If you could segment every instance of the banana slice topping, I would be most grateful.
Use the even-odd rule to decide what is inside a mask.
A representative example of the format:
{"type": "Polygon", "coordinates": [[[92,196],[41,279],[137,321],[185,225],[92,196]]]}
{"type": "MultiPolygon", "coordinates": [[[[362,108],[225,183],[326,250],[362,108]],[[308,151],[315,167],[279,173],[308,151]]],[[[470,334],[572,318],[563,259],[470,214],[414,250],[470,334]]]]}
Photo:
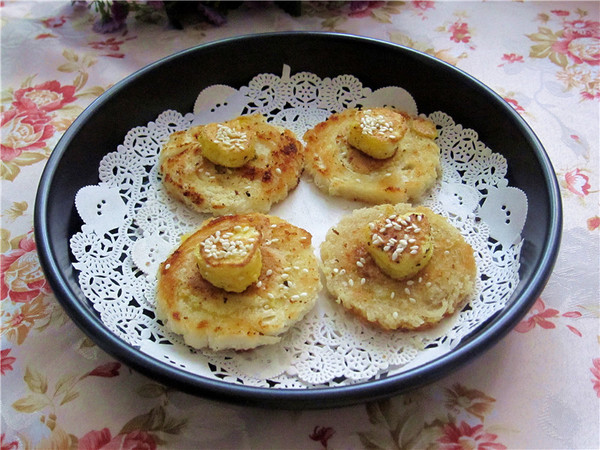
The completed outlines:
{"type": "Polygon", "coordinates": [[[348,143],[364,153],[376,159],[386,159],[392,157],[397,150],[398,144],[405,134],[408,128],[407,119],[401,114],[392,110],[381,108],[376,109],[358,111],[356,122],[351,128],[348,137],[348,143]]]}
{"type": "Polygon", "coordinates": [[[243,122],[235,119],[231,121],[222,123],[212,123],[201,127],[197,136],[203,156],[215,164],[227,167],[234,168],[241,167],[249,161],[255,156],[254,137],[250,130],[244,130],[242,126],[243,122]]]}
{"type": "Polygon", "coordinates": [[[204,240],[196,250],[196,258],[198,267],[201,274],[205,279],[215,286],[231,292],[242,292],[249,286],[257,281],[261,273],[262,267],[262,259],[260,249],[262,235],[258,229],[248,225],[227,224],[230,225],[216,231],[204,240]]]}
{"type": "Polygon", "coordinates": [[[367,250],[379,268],[386,274],[392,278],[400,280],[406,279],[415,275],[428,264],[433,253],[433,245],[430,225],[426,215],[419,213],[409,213],[401,216],[393,215],[369,224],[366,230],[367,234],[367,250]]]}

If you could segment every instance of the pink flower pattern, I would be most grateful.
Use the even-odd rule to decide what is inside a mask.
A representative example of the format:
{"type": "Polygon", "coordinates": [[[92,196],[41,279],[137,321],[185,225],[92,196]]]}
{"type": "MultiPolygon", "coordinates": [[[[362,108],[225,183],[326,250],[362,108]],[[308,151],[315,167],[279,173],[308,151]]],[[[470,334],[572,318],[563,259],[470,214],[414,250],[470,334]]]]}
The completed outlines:
{"type": "MultiPolygon", "coordinates": [[[[513,329],[520,333],[526,333],[533,330],[537,326],[543,329],[553,329],[557,327],[554,321],[561,317],[573,319],[581,318],[582,314],[577,311],[570,311],[562,314],[557,310],[553,308],[546,308],[545,304],[541,298],[538,298],[532,308],[524,319],[513,329]]],[[[582,334],[578,329],[571,325],[565,325],[569,330],[581,338],[582,334]]]]}
{"type": "Polygon", "coordinates": [[[505,445],[495,442],[498,436],[494,434],[485,431],[482,424],[471,426],[467,423],[463,421],[458,425],[452,423],[445,425],[443,431],[443,436],[436,441],[440,444],[438,448],[441,450],[496,450],[506,449],[505,445]]]}
{"type": "Polygon", "coordinates": [[[600,398],[600,358],[595,358],[593,361],[593,366],[590,370],[595,378],[592,378],[593,388],[595,391],[598,398],[600,398]]]}
{"type": "Polygon", "coordinates": [[[522,333],[528,332],[532,330],[537,326],[538,326],[544,329],[552,329],[557,326],[550,320],[559,316],[559,311],[552,308],[547,308],[541,298],[538,298],[530,311],[524,320],[519,323],[515,328],[515,331],[522,333]]]}
{"type": "Polygon", "coordinates": [[[50,288],[40,268],[36,250],[36,246],[32,235],[28,235],[21,240],[17,249],[11,250],[0,256],[0,300],[3,301],[9,299],[14,302],[27,303],[42,295],[50,294],[50,288]]]}
{"type": "Polygon", "coordinates": [[[5,375],[6,372],[13,370],[12,364],[16,361],[15,357],[8,356],[11,350],[12,349],[4,349],[0,351],[1,364],[0,362],[0,371],[1,375],[5,375]]]}
{"type": "Polygon", "coordinates": [[[583,173],[580,169],[577,168],[565,174],[565,180],[567,188],[569,191],[580,197],[584,197],[588,195],[591,187],[589,183],[589,177],[583,173]]]}
{"type": "Polygon", "coordinates": [[[450,26],[449,30],[451,33],[451,40],[457,43],[470,43],[471,37],[467,23],[459,21],[457,21],[450,26]]]}
{"type": "Polygon", "coordinates": [[[20,111],[34,111],[37,109],[41,111],[48,112],[55,111],[76,100],[75,93],[75,86],[69,85],[62,87],[58,81],[53,80],[32,87],[16,90],[14,96],[13,107],[20,111]]]}
{"type": "Polygon", "coordinates": [[[91,431],[78,440],[78,450],[153,450],[157,448],[156,441],[152,435],[144,431],[135,431],[125,434],[119,434],[113,437],[109,429],[105,428],[99,431],[91,431]]]}
{"type": "Polygon", "coordinates": [[[566,22],[564,32],[561,38],[551,46],[555,52],[568,56],[575,64],[587,64],[595,66],[600,64],[600,22],[579,20],[570,22],[566,22]]]}
{"type": "Polygon", "coordinates": [[[11,109],[2,113],[0,117],[0,125],[2,129],[2,140],[0,150],[0,156],[2,161],[11,161],[17,158],[24,152],[43,148],[47,145],[47,141],[54,135],[54,128],[50,123],[50,117],[44,111],[34,110],[20,111],[16,109],[11,109]]]}

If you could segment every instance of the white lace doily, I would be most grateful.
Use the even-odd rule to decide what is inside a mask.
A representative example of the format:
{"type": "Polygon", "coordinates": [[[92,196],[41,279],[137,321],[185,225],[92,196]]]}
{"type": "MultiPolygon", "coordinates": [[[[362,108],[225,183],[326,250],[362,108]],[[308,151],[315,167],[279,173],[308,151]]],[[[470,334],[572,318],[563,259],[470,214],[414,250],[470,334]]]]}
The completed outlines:
{"type": "MultiPolygon", "coordinates": [[[[429,331],[409,333],[380,331],[367,327],[350,316],[322,292],[315,308],[307,317],[287,333],[281,343],[241,353],[197,351],[186,346],[180,337],[167,331],[155,317],[154,308],[155,276],[158,265],[178,244],[182,235],[196,228],[205,217],[191,212],[163,192],[157,170],[157,154],[171,133],[197,124],[228,120],[242,114],[261,113],[273,122],[291,129],[299,136],[334,112],[357,106],[394,106],[417,115],[417,107],[411,95],[400,87],[388,87],[372,91],[352,75],[323,78],[304,72],[291,75],[289,67],[284,65],[282,76],[261,73],[240,89],[222,85],[211,86],[198,94],[193,113],[164,112],[153,122],[132,129],[115,151],[106,155],[99,165],[100,184],[81,188],[76,197],[76,207],[85,225],[69,240],[81,288],[107,328],[124,341],[158,360],[183,370],[237,384],[279,388],[297,388],[344,385],[385,376],[420,365],[449,351],[487,319],[504,308],[519,279],[520,234],[527,214],[527,199],[523,192],[507,185],[507,160],[485,147],[474,130],[464,128],[442,111],[429,115],[439,129],[438,144],[442,151],[443,177],[424,204],[450,219],[474,249],[479,273],[476,293],[465,308],[429,331]]],[[[299,186],[270,212],[312,233],[316,255],[327,230],[344,215],[365,204],[326,197],[304,175],[299,186]]]]}

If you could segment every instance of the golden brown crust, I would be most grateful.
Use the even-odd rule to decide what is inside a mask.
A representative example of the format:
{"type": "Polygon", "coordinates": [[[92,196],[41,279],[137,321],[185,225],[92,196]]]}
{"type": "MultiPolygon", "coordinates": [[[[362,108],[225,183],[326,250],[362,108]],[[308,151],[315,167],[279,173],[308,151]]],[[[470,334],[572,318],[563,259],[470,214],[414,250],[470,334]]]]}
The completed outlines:
{"type": "Polygon", "coordinates": [[[330,229],[321,247],[322,270],[325,276],[327,288],[336,301],[359,317],[384,329],[422,330],[432,327],[442,319],[458,310],[474,290],[477,270],[472,248],[464,240],[458,231],[444,218],[425,207],[413,207],[407,204],[382,205],[356,210],[330,229]],[[405,214],[412,211],[426,215],[431,225],[434,251],[430,261],[420,272],[408,279],[396,280],[383,273],[370,256],[366,248],[363,235],[354,231],[369,223],[394,214],[405,214]]]}
{"type": "Polygon", "coordinates": [[[377,204],[387,203],[412,202],[420,200],[436,182],[441,172],[439,148],[434,140],[436,130],[432,123],[423,118],[411,117],[404,113],[396,112],[405,116],[409,126],[399,144],[398,150],[392,157],[385,159],[377,159],[369,156],[348,144],[348,136],[351,128],[357,121],[358,109],[349,109],[339,113],[333,114],[326,120],[305,133],[306,154],[305,167],[319,188],[330,195],[377,204]]]}
{"type": "Polygon", "coordinates": [[[208,347],[217,350],[229,348],[238,349],[248,349],[267,344],[278,342],[285,331],[302,318],[314,305],[318,292],[321,288],[317,262],[308,232],[274,216],[252,214],[238,216],[240,225],[247,224],[259,230],[262,236],[260,247],[262,258],[262,267],[259,280],[240,293],[228,292],[214,286],[199,274],[193,250],[218,228],[220,221],[231,219],[223,217],[207,220],[200,229],[185,240],[159,268],[157,292],[157,311],[160,318],[166,319],[166,326],[174,332],[182,335],[188,344],[197,348],[208,347]]]}
{"type": "Polygon", "coordinates": [[[254,115],[241,118],[241,130],[251,130],[256,137],[256,154],[254,158],[239,168],[230,168],[218,165],[203,157],[200,146],[196,138],[202,126],[193,127],[189,130],[174,133],[161,151],[159,158],[159,167],[163,183],[168,193],[196,211],[218,215],[251,212],[268,212],[273,204],[285,198],[298,183],[303,169],[304,151],[302,144],[291,131],[267,123],[262,115],[254,115]]]}

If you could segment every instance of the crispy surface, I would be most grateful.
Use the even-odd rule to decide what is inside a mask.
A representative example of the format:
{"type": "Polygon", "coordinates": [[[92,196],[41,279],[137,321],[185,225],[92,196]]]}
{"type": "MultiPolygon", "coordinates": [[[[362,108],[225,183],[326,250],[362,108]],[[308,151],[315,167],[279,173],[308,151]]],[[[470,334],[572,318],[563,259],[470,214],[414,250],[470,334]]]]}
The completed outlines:
{"type": "Polygon", "coordinates": [[[242,225],[247,224],[259,230],[262,235],[260,249],[262,256],[262,268],[259,280],[240,293],[228,292],[214,286],[203,278],[197,268],[194,249],[217,229],[223,220],[231,220],[226,216],[207,220],[199,230],[186,239],[170,257],[162,263],[158,271],[157,310],[159,318],[166,319],[166,327],[172,331],[183,336],[187,344],[196,348],[208,347],[215,350],[228,349],[250,349],[261,345],[276,343],[281,339],[281,335],[302,318],[314,305],[321,286],[317,262],[308,232],[274,216],[253,213],[234,217],[242,225]]]}
{"type": "Polygon", "coordinates": [[[444,218],[425,207],[413,207],[407,204],[381,205],[355,210],[330,229],[321,247],[322,270],[325,276],[327,289],[335,300],[359,317],[384,329],[420,330],[432,327],[442,319],[458,310],[474,290],[477,270],[472,248],[464,240],[458,231],[444,218]],[[355,231],[373,222],[394,214],[413,212],[426,214],[431,225],[434,251],[430,261],[421,271],[409,279],[395,280],[382,272],[367,252],[363,234],[355,231]]]}
{"type": "MultiPolygon", "coordinates": [[[[440,151],[434,140],[436,130],[432,123],[426,119],[411,117],[403,113],[409,125],[394,155],[386,159],[378,159],[371,157],[351,146],[347,141],[351,129],[356,122],[359,109],[349,109],[332,116],[304,134],[306,153],[305,168],[320,189],[330,195],[377,204],[407,202],[415,202],[421,199],[436,182],[441,172],[440,151]]],[[[373,108],[377,111],[384,108],[373,108]]],[[[384,110],[389,115],[389,109],[384,110]]]]}
{"type": "Polygon", "coordinates": [[[197,137],[203,126],[197,126],[185,131],[174,132],[161,151],[159,157],[159,169],[164,186],[169,194],[198,212],[206,212],[218,215],[252,212],[268,212],[273,204],[285,198],[291,190],[298,184],[303,168],[304,153],[302,144],[291,131],[267,123],[262,115],[253,115],[240,118],[240,129],[248,131],[255,135],[256,151],[255,157],[239,168],[229,168],[215,164],[203,156],[197,137]]]}

